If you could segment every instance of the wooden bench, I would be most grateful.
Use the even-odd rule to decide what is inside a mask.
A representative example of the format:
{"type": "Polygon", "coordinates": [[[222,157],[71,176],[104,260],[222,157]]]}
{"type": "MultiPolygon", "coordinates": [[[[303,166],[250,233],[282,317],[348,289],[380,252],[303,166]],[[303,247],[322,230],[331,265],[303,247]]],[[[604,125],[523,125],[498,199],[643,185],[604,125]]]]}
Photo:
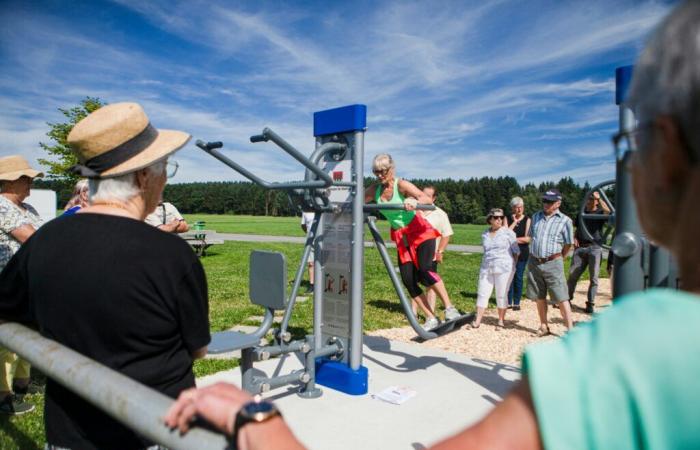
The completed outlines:
{"type": "Polygon", "coordinates": [[[215,230],[191,230],[184,233],[180,233],[179,236],[188,242],[198,256],[201,257],[206,255],[206,251],[210,246],[218,244],[224,244],[224,239],[216,238],[217,234],[215,230]]]}

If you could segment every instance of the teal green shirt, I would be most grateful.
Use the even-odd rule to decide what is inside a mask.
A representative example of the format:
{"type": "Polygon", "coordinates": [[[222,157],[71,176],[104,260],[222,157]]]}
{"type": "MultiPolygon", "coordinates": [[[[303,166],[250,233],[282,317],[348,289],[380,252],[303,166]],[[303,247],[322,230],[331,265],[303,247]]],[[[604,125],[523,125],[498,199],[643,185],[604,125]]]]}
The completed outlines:
{"type": "Polygon", "coordinates": [[[700,296],[672,290],[654,289],[625,296],[591,322],[579,325],[562,339],[532,346],[526,349],[523,362],[523,372],[528,378],[544,449],[700,449],[700,296]]]}
{"type": "MultiPolygon", "coordinates": [[[[406,227],[412,221],[415,216],[415,211],[397,210],[380,210],[380,211],[390,223],[391,228],[396,230],[406,227]]],[[[388,201],[384,201],[380,198],[383,191],[383,187],[380,183],[375,190],[375,202],[378,204],[403,204],[405,199],[399,191],[398,185],[399,179],[395,177],[392,198],[388,201]]]]}

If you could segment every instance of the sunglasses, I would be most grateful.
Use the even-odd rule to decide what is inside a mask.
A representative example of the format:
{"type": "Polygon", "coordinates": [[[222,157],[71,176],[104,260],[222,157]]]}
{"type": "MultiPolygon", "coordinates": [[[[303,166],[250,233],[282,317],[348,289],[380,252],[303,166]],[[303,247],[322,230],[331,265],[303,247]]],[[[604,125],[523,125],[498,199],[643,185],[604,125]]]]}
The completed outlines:
{"type": "Polygon", "coordinates": [[[504,219],[504,216],[491,216],[491,219],[495,219],[502,220],[504,219]]]}
{"type": "Polygon", "coordinates": [[[385,176],[391,170],[389,169],[384,169],[382,170],[373,170],[373,173],[377,176],[385,176]]]}
{"type": "Polygon", "coordinates": [[[557,201],[552,200],[548,200],[544,199],[543,198],[542,203],[547,204],[552,204],[556,202],[557,201]]]}

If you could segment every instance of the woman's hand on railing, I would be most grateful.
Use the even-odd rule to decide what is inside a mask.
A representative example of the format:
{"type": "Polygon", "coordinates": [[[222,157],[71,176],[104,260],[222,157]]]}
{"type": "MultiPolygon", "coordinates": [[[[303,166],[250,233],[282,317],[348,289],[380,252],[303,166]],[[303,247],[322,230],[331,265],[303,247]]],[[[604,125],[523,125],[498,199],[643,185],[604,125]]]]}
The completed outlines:
{"type": "Polygon", "coordinates": [[[165,424],[173,429],[177,427],[182,434],[186,433],[195,419],[199,417],[203,418],[218,430],[229,435],[233,433],[233,427],[236,414],[245,403],[252,401],[252,396],[248,393],[231,384],[225,383],[219,383],[203,388],[194,388],[183,391],[167,412],[164,418],[165,424]]]}

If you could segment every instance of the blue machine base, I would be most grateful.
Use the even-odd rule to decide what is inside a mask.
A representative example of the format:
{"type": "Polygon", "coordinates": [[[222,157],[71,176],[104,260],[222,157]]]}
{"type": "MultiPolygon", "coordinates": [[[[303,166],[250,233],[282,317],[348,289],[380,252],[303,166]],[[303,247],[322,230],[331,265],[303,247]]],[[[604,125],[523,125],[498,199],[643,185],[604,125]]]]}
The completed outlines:
{"type": "Polygon", "coordinates": [[[323,386],[351,395],[365,395],[368,391],[368,371],[366,367],[362,366],[357,370],[353,370],[347,365],[336,361],[332,361],[324,359],[316,359],[316,383],[323,386]]]}

